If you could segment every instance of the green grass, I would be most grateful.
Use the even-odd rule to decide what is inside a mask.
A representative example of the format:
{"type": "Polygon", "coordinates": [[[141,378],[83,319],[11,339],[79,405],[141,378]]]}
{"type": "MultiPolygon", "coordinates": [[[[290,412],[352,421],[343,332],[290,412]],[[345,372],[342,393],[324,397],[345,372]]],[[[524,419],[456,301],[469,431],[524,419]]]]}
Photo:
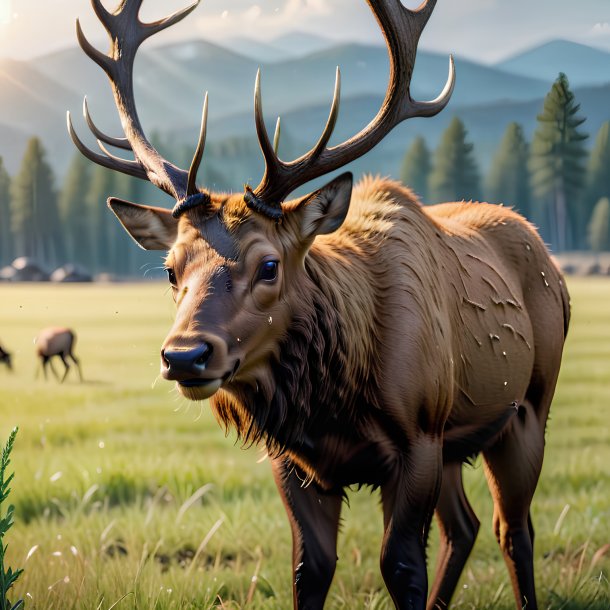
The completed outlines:
{"type": "MultiPolygon", "coordinates": [[[[243,450],[222,433],[205,404],[186,403],[165,381],[157,380],[159,347],[173,319],[173,304],[163,284],[74,286],[0,285],[0,341],[14,353],[15,373],[0,369],[0,441],[4,441],[14,426],[21,428],[13,453],[15,524],[10,533],[7,564],[25,568],[13,594],[25,599],[27,609],[142,610],[237,608],[285,610],[291,607],[290,535],[286,518],[261,449],[243,450]],[[40,328],[52,324],[73,326],[79,334],[75,352],[81,358],[85,383],[79,384],[73,371],[63,386],[35,377],[36,364],[32,339],[40,328]]],[[[573,319],[559,386],[548,429],[545,465],[532,509],[536,532],[536,573],[541,607],[556,610],[609,609],[610,513],[610,280],[574,279],[569,282],[573,300],[573,319]]],[[[339,546],[339,565],[326,608],[388,610],[392,607],[379,574],[378,557],[382,528],[378,498],[365,490],[350,495],[339,546]]],[[[467,492],[483,526],[452,607],[502,610],[514,607],[506,571],[491,533],[491,503],[479,462],[466,469],[467,492]]],[[[436,531],[432,531],[429,565],[435,565],[436,531]]]]}

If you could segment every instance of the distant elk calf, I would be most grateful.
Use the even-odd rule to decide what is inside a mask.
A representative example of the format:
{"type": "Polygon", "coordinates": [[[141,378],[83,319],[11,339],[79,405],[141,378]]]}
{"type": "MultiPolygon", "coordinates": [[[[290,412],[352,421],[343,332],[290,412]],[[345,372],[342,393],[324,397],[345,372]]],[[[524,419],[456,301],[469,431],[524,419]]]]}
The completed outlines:
{"type": "Polygon", "coordinates": [[[167,18],[146,24],[137,17],[143,0],[123,0],[112,14],[97,0],[91,2],[110,37],[110,54],[101,53],[76,29],[81,47],[109,76],[126,138],[107,135],[94,124],[85,104],[85,117],[103,152],[89,150],[67,123],[75,144],[86,156],[102,165],[150,181],[177,200],[173,211],[111,199],[108,203],[132,237],[145,249],[169,250],[165,265],[178,311],[161,353],[161,371],[189,400],[207,399],[221,424],[234,428],[245,442],[263,442],[271,458],[275,480],[292,525],[294,606],[300,610],[322,609],[337,562],[336,544],[346,487],[366,484],[381,489],[384,523],[381,570],[397,609],[447,608],[480,526],[462,486],[462,463],[481,452],[494,504],[493,527],[509,569],[518,608],[536,609],[530,505],[542,466],[546,422],[557,379],[569,317],[568,294],[560,273],[534,228],[522,217],[505,207],[462,202],[423,207],[410,190],[390,180],[368,177],[352,189],[352,174],[345,173],[308,195],[288,201],[293,190],[364,155],[402,120],[435,115],[448,103],[454,84],[453,61],[446,87],[437,99],[425,103],[413,100],[409,89],[419,37],[436,2],[428,0],[412,11],[399,0],[367,0],[385,35],[390,55],[390,84],[379,112],[369,125],[346,141],[329,146],[339,110],[340,74],[326,127],[316,145],[299,159],[287,162],[276,155],[279,131],[270,139],[263,119],[260,77],[255,88],[255,123],[266,166],[260,185],[235,194],[212,193],[195,185],[206,133],[207,97],[197,151],[188,172],[163,159],[145,134],[135,109],[133,63],[140,43],[192,12],[196,4],[167,18]],[[427,597],[426,542],[433,512],[440,523],[441,545],[434,583],[427,597]],[[108,146],[132,152],[126,159],[110,151],[108,146]]]}
{"type": "Polygon", "coordinates": [[[47,378],[47,365],[49,365],[55,377],[59,379],[58,375],[52,364],[51,360],[54,356],[58,356],[63,362],[65,369],[61,382],[63,383],[70,369],[69,358],[76,364],[80,381],[82,381],[82,374],[79,360],[74,355],[73,350],[76,339],[76,335],[71,329],[52,327],[41,331],[35,341],[37,348],[37,355],[40,357],[45,378],[47,378]]]}
{"type": "Polygon", "coordinates": [[[12,365],[11,354],[4,350],[2,346],[0,346],[0,363],[4,363],[10,371],[12,369],[12,365]]]}

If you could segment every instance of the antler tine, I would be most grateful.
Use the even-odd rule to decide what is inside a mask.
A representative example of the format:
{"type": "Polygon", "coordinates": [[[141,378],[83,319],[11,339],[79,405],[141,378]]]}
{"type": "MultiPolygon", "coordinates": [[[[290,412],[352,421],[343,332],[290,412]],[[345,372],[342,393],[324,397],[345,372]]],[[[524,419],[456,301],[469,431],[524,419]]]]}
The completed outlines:
{"type": "Polygon", "coordinates": [[[101,52],[92,45],[85,36],[82,30],[79,19],[76,19],[76,33],[79,44],[88,57],[95,61],[109,76],[111,68],[111,58],[101,52]]]}
{"type": "Polygon", "coordinates": [[[85,95],[83,102],[83,114],[88,126],[95,137],[99,140],[115,147],[127,150],[132,150],[131,146],[127,138],[118,138],[109,136],[100,130],[95,124],[92,119],[88,107],[87,98],[85,95]]]}
{"type": "Polygon", "coordinates": [[[404,118],[419,117],[430,117],[434,116],[444,109],[449,102],[455,86],[455,65],[453,55],[449,56],[449,74],[444,88],[437,98],[433,100],[425,102],[418,102],[411,99],[410,110],[406,113],[404,118]]]}
{"type": "Polygon", "coordinates": [[[254,103],[255,125],[260,147],[265,160],[265,175],[269,175],[270,178],[277,176],[281,163],[275,152],[274,148],[270,140],[265,126],[262,107],[261,80],[261,71],[259,67],[257,73],[255,82],[254,103]]]}
{"type": "Polygon", "coordinates": [[[177,11],[171,15],[163,19],[143,25],[144,31],[143,29],[144,39],[161,31],[177,23],[183,19],[196,9],[200,2],[200,0],[196,0],[193,4],[183,9],[177,11]]]}
{"type": "Polygon", "coordinates": [[[340,75],[338,71],[333,102],[328,122],[316,146],[303,156],[291,162],[283,162],[271,154],[271,147],[263,124],[259,89],[255,105],[255,114],[261,149],[265,158],[266,168],[261,182],[253,191],[246,191],[246,201],[256,201],[255,209],[281,208],[281,203],[287,195],[299,186],[315,178],[339,168],[363,155],[374,147],[398,124],[408,118],[433,116],[442,110],[449,101],[455,85],[455,68],[452,56],[449,62],[449,76],[442,93],[434,100],[427,102],[414,101],[410,94],[410,85],[420,36],[429,19],[437,0],[424,0],[416,10],[406,9],[400,0],[366,0],[381,27],[387,45],[390,59],[390,78],[383,104],[374,119],[356,135],[335,147],[327,148],[337,118],[339,105],[340,75]]]}
{"type": "Polygon", "coordinates": [[[202,159],[205,146],[207,128],[208,106],[208,93],[206,92],[203,106],[201,126],[197,147],[188,173],[187,196],[197,193],[196,182],[197,173],[202,159]]]}
{"type": "Polygon", "coordinates": [[[95,13],[104,26],[107,30],[111,27],[110,24],[111,24],[112,14],[105,8],[100,0],[91,0],[91,4],[95,13]]]}
{"type": "Polygon", "coordinates": [[[279,144],[281,133],[281,121],[280,117],[278,117],[274,134],[273,142],[273,146],[274,152],[277,157],[278,154],[279,144]]]}
{"type": "Polygon", "coordinates": [[[335,85],[333,99],[328,120],[323,132],[318,142],[307,156],[307,158],[316,159],[326,147],[334,130],[339,112],[341,85],[341,75],[339,67],[337,67],[336,72],[335,85]]]}
{"type": "Polygon", "coordinates": [[[125,160],[114,156],[105,156],[95,152],[88,148],[79,138],[74,129],[69,110],[67,113],[67,128],[70,136],[77,149],[86,157],[97,164],[112,170],[115,170],[131,176],[146,180],[147,176],[145,169],[141,164],[136,161],[125,160]]]}

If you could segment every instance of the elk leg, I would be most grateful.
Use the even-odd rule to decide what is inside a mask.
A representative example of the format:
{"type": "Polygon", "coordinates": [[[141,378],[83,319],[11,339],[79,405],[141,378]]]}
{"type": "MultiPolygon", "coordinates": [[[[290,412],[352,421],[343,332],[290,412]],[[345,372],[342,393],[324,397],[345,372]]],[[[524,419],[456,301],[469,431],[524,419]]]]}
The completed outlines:
{"type": "Polygon", "coordinates": [[[70,352],[69,356],[77,367],[77,369],[79,377],[79,381],[83,382],[82,372],[80,364],[80,361],[74,356],[72,352],[70,352]]]}
{"type": "Polygon", "coordinates": [[[343,497],[341,493],[326,493],[314,483],[304,482],[304,478],[297,476],[298,470],[289,459],[277,458],[272,463],[275,480],[286,509],[291,525],[293,544],[293,597],[295,610],[322,610],[329,589],[334,575],[337,558],[336,546],[341,507],[343,497]]]}
{"type": "Polygon", "coordinates": [[[51,357],[45,357],[45,358],[43,362],[43,366],[45,373],[45,379],[47,379],[46,368],[47,364],[51,370],[51,371],[56,379],[59,380],[59,376],[53,364],[51,357]]]}
{"type": "Polygon", "coordinates": [[[59,355],[61,360],[64,365],[65,369],[64,373],[61,379],[62,384],[65,380],[69,371],[70,367],[70,366],[63,353],[59,355]]]}
{"type": "Polygon", "coordinates": [[[480,523],[468,501],[463,488],[462,475],[462,464],[458,462],[444,464],[441,489],[436,509],[436,515],[440,531],[440,547],[437,561],[435,579],[431,589],[428,604],[428,610],[440,610],[448,608],[464,566],[475,542],[480,523]]]}
{"type": "Polygon", "coordinates": [[[494,502],[493,527],[510,575],[518,609],[537,610],[535,591],[533,560],[533,545],[534,535],[530,512],[530,506],[542,466],[544,443],[544,427],[537,418],[530,403],[525,403],[519,407],[519,415],[514,421],[512,426],[494,445],[484,452],[485,468],[489,486],[494,502]]]}
{"type": "Polygon", "coordinates": [[[427,578],[425,548],[431,520],[440,490],[442,469],[442,453],[441,442],[435,438],[428,437],[419,440],[410,447],[409,451],[399,463],[394,477],[381,487],[385,530],[381,556],[381,569],[383,577],[397,610],[425,610],[427,594],[427,578]]]}

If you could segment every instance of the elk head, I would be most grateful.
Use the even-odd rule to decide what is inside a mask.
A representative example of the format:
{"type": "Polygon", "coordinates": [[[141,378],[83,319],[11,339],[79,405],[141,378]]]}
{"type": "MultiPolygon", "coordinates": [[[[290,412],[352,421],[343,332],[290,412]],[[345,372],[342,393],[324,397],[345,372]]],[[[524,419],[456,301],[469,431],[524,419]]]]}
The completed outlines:
{"type": "Polygon", "coordinates": [[[256,188],[246,187],[245,194],[217,195],[196,186],[196,174],[202,158],[205,141],[208,101],[206,93],[198,145],[188,173],[163,159],[146,138],[136,112],[133,87],[133,65],[136,52],[142,41],[187,16],[199,2],[162,20],[145,24],[138,18],[142,0],[123,0],[113,14],[107,11],[98,0],[91,0],[92,6],[110,36],[111,48],[107,56],[88,43],[77,21],[77,36],[82,49],[108,74],[125,135],[124,139],[107,136],[93,123],[85,101],[84,116],[103,154],[88,149],[76,135],[68,113],[68,129],[76,146],[85,156],[101,165],[151,182],[177,200],[173,210],[144,206],[112,198],[107,203],[136,242],[145,249],[167,250],[166,268],[177,307],[177,318],[161,350],[161,368],[164,378],[177,381],[180,391],[190,399],[206,399],[222,387],[229,389],[232,383],[256,383],[258,369],[264,367],[290,324],[296,303],[315,287],[305,271],[304,261],[316,237],[338,230],[348,213],[353,177],[347,172],[313,193],[293,201],[285,201],[289,194],[304,183],[337,169],[368,152],[397,124],[410,117],[435,115],[449,102],[455,77],[452,57],[447,84],[439,97],[431,102],[412,101],[409,89],[419,37],[434,8],[435,0],[425,0],[417,10],[406,9],[399,0],[367,0],[384,34],[390,54],[390,77],[385,99],[376,117],[361,132],[339,145],[327,148],[338,115],[340,94],[340,74],[337,68],[335,91],[327,124],[318,142],[308,153],[289,163],[278,158],[279,119],[273,144],[267,134],[263,119],[260,72],[256,79],[254,102],[257,133],[266,168],[262,180],[256,188]],[[132,161],[111,154],[106,144],[133,152],[132,161]]]}

